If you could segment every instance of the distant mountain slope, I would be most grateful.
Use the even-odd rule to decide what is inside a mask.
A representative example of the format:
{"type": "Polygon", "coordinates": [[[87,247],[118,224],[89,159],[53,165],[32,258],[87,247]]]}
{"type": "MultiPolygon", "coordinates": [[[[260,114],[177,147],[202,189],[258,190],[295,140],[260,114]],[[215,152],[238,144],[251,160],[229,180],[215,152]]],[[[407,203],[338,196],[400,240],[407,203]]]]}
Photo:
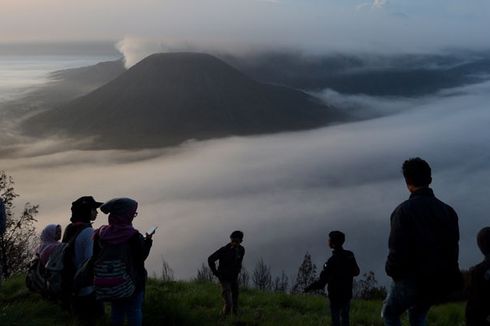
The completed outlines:
{"type": "Polygon", "coordinates": [[[64,104],[76,98],[86,94],[114,79],[125,71],[124,64],[122,60],[101,62],[91,66],[55,71],[49,74],[48,82],[30,90],[22,97],[6,103],[2,103],[3,109],[0,113],[0,118],[4,118],[9,120],[13,120],[64,104]]]}
{"type": "Polygon", "coordinates": [[[284,87],[261,84],[247,77],[222,61],[210,55],[193,53],[168,53],[149,56],[109,83],[88,94],[60,107],[39,114],[26,120],[22,128],[31,135],[63,134],[71,138],[92,137],[98,138],[93,147],[101,148],[134,148],[176,145],[190,139],[206,139],[234,135],[246,135],[298,130],[319,127],[331,122],[343,119],[342,115],[313,97],[302,92],[284,87]]]}
{"type": "Polygon", "coordinates": [[[278,84],[300,89],[313,90],[321,90],[328,88],[344,94],[363,94],[375,96],[421,96],[433,94],[443,89],[456,87],[481,81],[481,77],[490,75],[490,52],[441,54],[437,55],[424,54],[418,55],[393,55],[389,56],[371,55],[345,55],[303,56],[298,54],[282,52],[245,57],[222,56],[226,61],[253,78],[262,82],[278,84]]]}

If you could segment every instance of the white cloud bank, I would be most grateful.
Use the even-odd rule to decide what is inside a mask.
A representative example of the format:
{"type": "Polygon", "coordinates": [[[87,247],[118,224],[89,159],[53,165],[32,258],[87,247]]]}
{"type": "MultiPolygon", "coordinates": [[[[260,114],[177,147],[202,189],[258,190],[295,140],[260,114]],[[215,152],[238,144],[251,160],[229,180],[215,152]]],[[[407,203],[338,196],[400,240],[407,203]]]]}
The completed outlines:
{"type": "MultiPolygon", "coordinates": [[[[190,278],[213,250],[225,243],[230,232],[236,229],[244,230],[247,252],[245,263],[250,269],[261,255],[277,274],[282,269],[293,275],[307,249],[311,252],[316,263],[320,264],[330,255],[326,245],[326,236],[331,229],[341,229],[347,233],[347,247],[355,252],[363,271],[375,270],[381,279],[386,252],[390,212],[408,196],[400,172],[401,163],[409,157],[420,156],[431,162],[434,173],[434,188],[437,195],[456,209],[460,216],[462,265],[467,267],[480,259],[474,237],[479,228],[488,224],[488,191],[490,148],[490,114],[488,110],[490,82],[451,91],[420,102],[409,101],[402,105],[413,107],[398,114],[371,120],[304,132],[256,137],[224,139],[194,143],[173,150],[129,152],[119,151],[63,152],[27,158],[0,158],[0,166],[15,178],[22,200],[41,204],[40,224],[56,222],[67,225],[70,202],[82,195],[91,194],[101,201],[119,196],[132,196],[140,202],[140,213],[134,223],[142,232],[152,225],[160,225],[148,264],[150,271],[159,272],[160,255],[164,255],[179,277],[190,278]]],[[[106,217],[100,213],[96,226],[101,225],[106,217]]],[[[378,105],[372,98],[365,102],[367,106],[378,105]]],[[[39,149],[30,152],[40,154],[39,149]]]]}

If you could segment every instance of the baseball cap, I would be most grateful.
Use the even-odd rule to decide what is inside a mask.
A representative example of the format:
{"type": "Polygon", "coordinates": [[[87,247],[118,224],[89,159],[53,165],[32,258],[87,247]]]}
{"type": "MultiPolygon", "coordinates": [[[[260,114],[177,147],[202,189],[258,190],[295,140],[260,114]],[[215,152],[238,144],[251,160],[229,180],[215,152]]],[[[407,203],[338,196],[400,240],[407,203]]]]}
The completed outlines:
{"type": "Polygon", "coordinates": [[[98,208],[103,204],[102,202],[98,202],[91,196],[83,196],[72,202],[72,206],[71,207],[73,211],[73,209],[90,208],[98,208]]]}

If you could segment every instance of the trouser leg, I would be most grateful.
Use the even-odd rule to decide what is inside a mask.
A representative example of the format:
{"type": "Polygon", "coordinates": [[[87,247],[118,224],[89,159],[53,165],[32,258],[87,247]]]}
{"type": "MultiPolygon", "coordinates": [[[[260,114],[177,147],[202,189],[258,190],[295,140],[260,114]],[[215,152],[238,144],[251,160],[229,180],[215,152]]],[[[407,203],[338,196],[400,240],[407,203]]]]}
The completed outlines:
{"type": "Polygon", "coordinates": [[[331,322],[332,326],[341,326],[340,319],[340,310],[341,306],[336,302],[332,301],[330,301],[330,302],[331,322]]]}
{"type": "Polygon", "coordinates": [[[426,326],[427,324],[426,316],[431,306],[427,306],[417,305],[412,307],[408,310],[409,320],[411,326],[426,326]]]}
{"type": "Polygon", "coordinates": [[[143,317],[142,314],[142,310],[144,299],[144,291],[139,291],[130,298],[128,305],[127,315],[128,321],[128,326],[141,326],[143,317]]]}
{"type": "Polygon", "coordinates": [[[349,326],[350,324],[350,302],[347,302],[343,304],[341,308],[341,325],[344,326],[349,326]]]}
{"type": "Polygon", "coordinates": [[[238,305],[239,289],[239,285],[237,280],[231,283],[232,302],[232,310],[233,314],[237,314],[238,312],[238,305]]]}
{"type": "Polygon", "coordinates": [[[400,316],[407,310],[410,305],[407,303],[406,292],[404,287],[402,283],[398,282],[393,282],[391,286],[388,294],[384,302],[382,310],[382,317],[384,321],[385,326],[401,326],[400,316]]]}
{"type": "Polygon", "coordinates": [[[231,287],[231,283],[227,281],[223,281],[221,282],[222,290],[222,296],[224,301],[223,314],[227,315],[228,314],[230,313],[233,306],[233,300],[231,287]]]}

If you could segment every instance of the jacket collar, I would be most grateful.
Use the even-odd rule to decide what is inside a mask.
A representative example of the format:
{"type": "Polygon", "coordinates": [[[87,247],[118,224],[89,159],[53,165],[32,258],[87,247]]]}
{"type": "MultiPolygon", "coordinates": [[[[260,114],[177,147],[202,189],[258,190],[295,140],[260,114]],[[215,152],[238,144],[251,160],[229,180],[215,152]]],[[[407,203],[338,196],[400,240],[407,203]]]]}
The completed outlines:
{"type": "Polygon", "coordinates": [[[418,190],[412,193],[411,192],[410,199],[423,196],[430,197],[435,197],[432,189],[428,187],[423,188],[419,189],[418,190]]]}

